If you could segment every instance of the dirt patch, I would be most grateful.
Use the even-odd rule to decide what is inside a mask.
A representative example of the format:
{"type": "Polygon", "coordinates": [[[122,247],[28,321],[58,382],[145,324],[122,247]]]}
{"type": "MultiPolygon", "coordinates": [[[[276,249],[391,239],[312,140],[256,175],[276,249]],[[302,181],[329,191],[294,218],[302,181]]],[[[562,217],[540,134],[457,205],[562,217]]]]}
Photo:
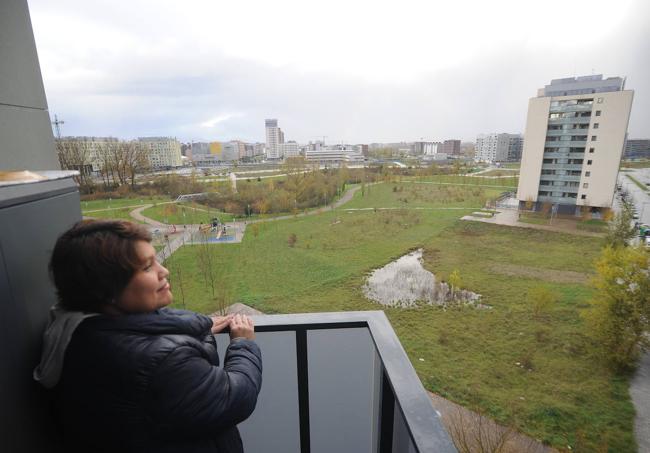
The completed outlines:
{"type": "Polygon", "coordinates": [[[557,283],[568,283],[566,284],[577,283],[584,284],[589,282],[593,275],[572,271],[564,271],[507,264],[501,264],[491,270],[494,272],[502,275],[532,278],[549,281],[557,283]]]}
{"type": "Polygon", "coordinates": [[[555,448],[544,445],[539,441],[516,431],[513,427],[502,426],[483,414],[472,411],[428,391],[434,407],[459,451],[463,452],[467,451],[478,452],[487,451],[491,452],[498,451],[504,453],[559,453],[555,448]]]}

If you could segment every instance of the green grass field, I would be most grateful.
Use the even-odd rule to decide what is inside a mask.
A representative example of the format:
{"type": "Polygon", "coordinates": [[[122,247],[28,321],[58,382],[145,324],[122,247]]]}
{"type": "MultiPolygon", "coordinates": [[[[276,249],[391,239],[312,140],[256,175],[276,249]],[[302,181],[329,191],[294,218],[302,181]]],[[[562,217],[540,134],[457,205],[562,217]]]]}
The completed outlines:
{"type": "Polygon", "coordinates": [[[209,223],[213,217],[218,217],[221,222],[229,222],[233,220],[232,214],[224,213],[217,210],[200,204],[178,203],[172,204],[161,204],[146,209],[141,213],[145,216],[163,223],[182,225],[183,224],[190,224],[209,223]]]}
{"type": "Polygon", "coordinates": [[[169,198],[161,197],[138,197],[136,198],[104,199],[100,200],[85,201],[81,201],[81,208],[83,212],[107,209],[113,209],[127,207],[134,207],[152,203],[158,203],[166,201],[170,201],[169,198]]]}
{"type": "Polygon", "coordinates": [[[220,301],[246,303],[268,313],[286,313],[382,309],[365,298],[360,290],[368,273],[415,248],[424,247],[424,266],[443,279],[457,268],[467,289],[480,293],[492,309],[459,308],[446,310],[428,306],[408,310],[388,308],[384,309],[426,388],[464,405],[480,409],[501,422],[515,424],[520,430],[559,448],[576,447],[576,438],[584,438],[583,451],[594,451],[605,443],[612,452],[634,452],[633,423],[634,411],[629,399],[627,379],[614,377],[597,357],[597,346],[587,338],[581,315],[593,291],[586,285],[602,245],[601,240],[542,231],[460,221],[470,210],[397,210],[343,211],[350,207],[393,207],[397,199],[415,190],[408,205],[436,206],[473,205],[490,193],[473,194],[474,187],[462,189],[463,200],[446,203],[439,198],[448,194],[440,186],[396,183],[372,186],[363,198],[358,192],[352,202],[337,210],[319,215],[249,226],[242,244],[181,247],[166,264],[171,270],[177,304],[205,313],[216,311],[220,301]],[[556,291],[560,300],[548,313],[535,316],[528,300],[528,292],[539,285],[556,291]],[[217,285],[214,298],[210,285],[206,285],[199,266],[201,250],[208,250],[214,260],[217,285]],[[295,247],[288,246],[288,235],[296,234],[295,247]],[[405,189],[393,192],[394,185],[405,189]]]}
{"type": "Polygon", "coordinates": [[[518,182],[518,177],[514,176],[496,177],[484,177],[481,175],[474,176],[458,175],[434,175],[432,176],[406,177],[401,178],[403,181],[410,180],[422,182],[430,182],[443,184],[464,185],[490,186],[504,190],[516,190],[518,182]]]}

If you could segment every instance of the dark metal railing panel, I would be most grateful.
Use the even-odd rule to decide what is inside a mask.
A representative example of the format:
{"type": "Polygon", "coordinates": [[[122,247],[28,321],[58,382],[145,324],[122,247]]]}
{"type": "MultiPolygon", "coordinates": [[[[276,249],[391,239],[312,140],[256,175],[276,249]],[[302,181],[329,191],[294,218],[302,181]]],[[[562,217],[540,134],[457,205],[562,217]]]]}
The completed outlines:
{"type": "Polygon", "coordinates": [[[375,348],[367,328],[346,328],[342,329],[315,330],[308,333],[309,365],[309,399],[311,431],[311,453],[350,452],[373,452],[376,442],[373,437],[377,434],[375,405],[375,383],[380,375],[376,374],[375,357],[375,348]]]}
{"type": "Polygon", "coordinates": [[[254,317],[257,331],[263,332],[295,331],[301,329],[310,330],[367,327],[383,366],[396,402],[401,408],[399,412],[412,443],[412,448],[418,452],[452,452],[456,451],[433,406],[403,348],[384,313],[380,311],[364,312],[315,313],[290,315],[270,315],[254,317]]]}
{"type": "Polygon", "coordinates": [[[407,355],[384,313],[380,312],[371,312],[368,322],[371,333],[392,389],[415,447],[417,452],[457,452],[435,409],[428,394],[422,385],[407,355]]]}
{"type": "MultiPolygon", "coordinates": [[[[263,360],[263,383],[256,408],[251,417],[239,425],[245,451],[249,453],[300,452],[300,419],[299,415],[297,365],[296,360],[296,337],[293,331],[285,332],[257,333],[257,341],[262,350],[263,360]]],[[[224,335],[218,342],[222,361],[224,356],[223,350],[228,343],[228,338],[224,335]]]]}

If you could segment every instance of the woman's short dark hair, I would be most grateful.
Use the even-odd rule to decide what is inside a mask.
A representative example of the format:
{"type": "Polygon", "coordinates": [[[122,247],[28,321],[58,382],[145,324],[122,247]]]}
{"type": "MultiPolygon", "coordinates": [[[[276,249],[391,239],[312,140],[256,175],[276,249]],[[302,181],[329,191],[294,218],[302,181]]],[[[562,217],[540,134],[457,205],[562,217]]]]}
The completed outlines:
{"type": "Polygon", "coordinates": [[[70,310],[92,312],[100,312],[104,305],[114,302],[128,284],[139,266],[143,265],[135,247],[137,241],[151,241],[151,235],[144,226],[126,221],[100,220],[85,220],[77,223],[58,238],[51,256],[49,268],[56,287],[60,305],[65,309],[70,310]]]}

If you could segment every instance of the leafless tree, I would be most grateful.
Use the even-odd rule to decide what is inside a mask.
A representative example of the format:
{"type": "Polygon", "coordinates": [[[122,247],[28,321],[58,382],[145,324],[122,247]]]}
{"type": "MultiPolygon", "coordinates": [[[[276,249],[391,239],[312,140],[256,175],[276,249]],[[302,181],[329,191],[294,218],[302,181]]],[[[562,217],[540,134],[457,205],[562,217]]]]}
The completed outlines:
{"type": "Polygon", "coordinates": [[[87,192],[92,191],[93,186],[92,175],[92,166],[90,153],[87,147],[80,141],[56,139],[56,145],[57,153],[60,165],[63,170],[75,170],[79,171],[79,175],[74,177],[82,192],[87,192]]]}

